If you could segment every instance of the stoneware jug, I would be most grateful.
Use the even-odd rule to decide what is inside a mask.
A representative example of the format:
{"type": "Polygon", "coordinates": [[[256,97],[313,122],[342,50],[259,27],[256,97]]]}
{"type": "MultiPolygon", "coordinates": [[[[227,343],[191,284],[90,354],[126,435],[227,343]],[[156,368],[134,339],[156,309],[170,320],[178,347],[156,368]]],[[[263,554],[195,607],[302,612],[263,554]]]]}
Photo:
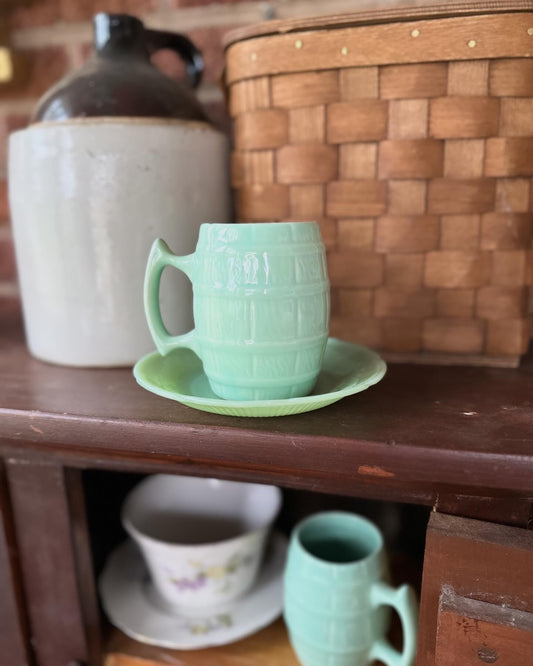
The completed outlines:
{"type": "MultiPolygon", "coordinates": [[[[39,103],[30,126],[11,135],[9,150],[9,191],[17,263],[27,340],[31,352],[39,358],[55,363],[80,366],[130,366],[154,347],[143,312],[143,270],[154,238],[162,235],[182,254],[193,251],[201,221],[229,221],[231,213],[228,174],[228,138],[209,123],[192,90],[200,81],[203,66],[201,54],[183,35],[147,30],[140,21],[132,16],[100,14],[95,17],[95,54],[82,69],[59,82],[39,103]],[[172,81],[150,63],[150,55],[159,48],[175,49],[187,65],[187,82],[172,81]]],[[[177,272],[164,277],[161,294],[167,324],[174,333],[182,333],[192,326],[192,291],[186,278],[177,272]]]]}
{"type": "Polygon", "coordinates": [[[389,666],[413,666],[415,657],[417,625],[417,605],[413,589],[406,585],[395,588],[388,583],[387,562],[381,533],[373,523],[360,516],[345,512],[326,512],[313,515],[303,521],[292,531],[284,582],[285,594],[284,613],[292,646],[303,666],[366,666],[378,660],[389,666]],[[403,649],[401,653],[395,650],[385,638],[388,627],[391,607],[395,609],[400,617],[403,631],[403,649]]]}

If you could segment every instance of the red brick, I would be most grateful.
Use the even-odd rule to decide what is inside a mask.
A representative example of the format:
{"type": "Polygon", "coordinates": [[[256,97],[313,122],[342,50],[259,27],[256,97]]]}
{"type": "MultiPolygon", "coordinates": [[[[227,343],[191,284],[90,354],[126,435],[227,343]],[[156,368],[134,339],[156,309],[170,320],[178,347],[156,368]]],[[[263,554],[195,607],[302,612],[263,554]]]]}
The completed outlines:
{"type": "Polygon", "coordinates": [[[372,252],[342,251],[328,254],[328,268],[330,281],[332,286],[368,288],[377,286],[381,284],[383,280],[383,257],[372,252]]]}
{"type": "Polygon", "coordinates": [[[374,314],[379,317],[391,317],[423,319],[434,315],[435,309],[435,291],[427,289],[411,290],[384,287],[375,290],[374,310],[374,314]]]}
{"type": "Polygon", "coordinates": [[[8,192],[7,189],[7,182],[4,180],[0,180],[0,224],[8,221],[9,217],[8,192]]]}
{"type": "MultiPolygon", "coordinates": [[[[80,42],[78,43],[67,44],[65,48],[66,50],[70,70],[75,71],[79,70],[93,53],[94,49],[93,44],[80,42]]],[[[157,55],[159,55],[158,51],[157,55]]]]}
{"type": "Polygon", "coordinates": [[[443,319],[430,319],[423,322],[423,332],[424,350],[445,353],[481,353],[483,349],[484,333],[484,323],[478,320],[459,318],[447,318],[443,319]]]}
{"type": "MultiPolygon", "coordinates": [[[[186,35],[202,53],[204,64],[204,72],[202,81],[209,83],[216,83],[220,81],[224,65],[224,52],[222,44],[223,37],[232,27],[225,27],[221,28],[217,27],[201,28],[189,31],[186,35]]],[[[163,73],[177,80],[184,80],[186,76],[186,70],[183,60],[174,50],[164,49],[153,54],[152,61],[163,73]]],[[[147,4],[153,0],[137,0],[147,4]]]]}
{"type": "Polygon", "coordinates": [[[7,122],[6,118],[0,115],[0,178],[3,178],[6,173],[7,175],[7,169],[8,137],[7,122]]]}
{"type": "Polygon", "coordinates": [[[525,283],[528,285],[533,286],[533,249],[526,252],[526,266],[525,283]]]}
{"type": "Polygon", "coordinates": [[[419,352],[422,347],[422,321],[417,319],[399,318],[383,318],[382,325],[382,345],[383,350],[393,353],[407,353],[419,352]]]}
{"type": "Polygon", "coordinates": [[[7,132],[9,133],[25,128],[29,124],[30,116],[26,114],[10,114],[6,116],[6,122],[7,132]]]}
{"type": "Polygon", "coordinates": [[[2,238],[0,241],[0,280],[7,280],[14,281],[16,278],[16,270],[14,250],[13,244],[11,238],[2,238]]]}
{"type": "Polygon", "coordinates": [[[228,136],[231,134],[231,120],[229,116],[226,104],[221,101],[217,102],[208,102],[203,105],[204,110],[208,118],[212,123],[217,128],[228,136]]]}
{"type": "Polygon", "coordinates": [[[0,313],[4,315],[18,315],[20,319],[21,313],[21,303],[20,299],[18,295],[14,295],[12,296],[0,296],[0,313]]]}
{"type": "Polygon", "coordinates": [[[48,47],[44,49],[23,51],[20,52],[26,60],[28,69],[28,77],[23,87],[5,88],[1,93],[1,99],[30,98],[35,98],[39,97],[61,78],[65,75],[68,69],[68,64],[65,49],[58,47],[48,47]]]}
{"type": "Polygon", "coordinates": [[[60,16],[60,8],[61,0],[40,0],[39,2],[25,3],[17,3],[13,8],[9,15],[9,26],[13,29],[29,28],[38,26],[49,25],[58,20],[60,16]]]}
{"type": "Polygon", "coordinates": [[[205,67],[203,81],[214,83],[218,83],[221,79],[225,63],[224,51],[222,43],[224,35],[236,26],[225,26],[221,28],[217,27],[203,28],[192,30],[187,33],[188,37],[202,53],[205,67]]]}
{"type": "Polygon", "coordinates": [[[378,252],[422,252],[438,248],[440,228],[438,216],[386,216],[378,219],[376,230],[376,240],[375,247],[378,252]]]}
{"type": "Polygon", "coordinates": [[[100,12],[115,13],[123,13],[139,15],[158,8],[157,0],[60,0],[61,18],[67,21],[79,21],[91,19],[93,15],[100,12]]]}
{"type": "MultiPolygon", "coordinates": [[[[151,56],[151,62],[162,72],[166,75],[176,80],[186,80],[186,68],[185,63],[181,57],[174,51],[167,49],[159,50],[151,56]]],[[[80,55],[80,59],[82,59],[81,54],[80,55]]]]}

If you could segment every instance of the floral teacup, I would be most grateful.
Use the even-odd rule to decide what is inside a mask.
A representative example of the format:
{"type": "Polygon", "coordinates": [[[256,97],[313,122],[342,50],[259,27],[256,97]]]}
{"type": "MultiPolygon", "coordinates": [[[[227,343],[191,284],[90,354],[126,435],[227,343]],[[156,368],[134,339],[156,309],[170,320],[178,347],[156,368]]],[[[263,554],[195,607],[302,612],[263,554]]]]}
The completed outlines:
{"type": "Polygon", "coordinates": [[[126,499],[122,509],[122,523],[140,548],[148,567],[154,587],[165,602],[179,610],[192,610],[215,606],[229,602],[248,591],[256,580],[270,528],[281,506],[281,491],[275,486],[171,475],[153,475],[144,480],[133,489],[126,499]]]}

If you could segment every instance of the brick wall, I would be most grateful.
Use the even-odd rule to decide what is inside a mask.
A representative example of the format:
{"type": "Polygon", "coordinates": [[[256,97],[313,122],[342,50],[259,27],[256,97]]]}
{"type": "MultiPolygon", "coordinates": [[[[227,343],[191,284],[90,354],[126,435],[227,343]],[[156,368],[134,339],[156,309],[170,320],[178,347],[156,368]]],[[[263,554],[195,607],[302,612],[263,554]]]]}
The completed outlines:
{"type": "MultiPolygon", "coordinates": [[[[259,22],[267,19],[339,12],[398,4],[424,4],[425,0],[275,0],[270,2],[227,0],[215,2],[208,0],[11,0],[7,11],[8,34],[12,47],[25,56],[29,66],[29,74],[24,86],[12,89],[0,88],[0,310],[18,310],[19,304],[15,263],[9,219],[6,182],[7,176],[6,153],[9,133],[26,125],[32,110],[40,96],[56,81],[69,71],[79,68],[91,52],[92,16],[99,11],[130,13],[139,16],[149,28],[178,31],[187,34],[203,52],[206,65],[204,81],[199,91],[199,96],[213,119],[224,128],[229,127],[219,80],[223,65],[222,39],[225,33],[235,27],[259,22]]],[[[181,77],[183,70],[181,64],[173,54],[162,52],[156,56],[156,64],[170,76],[181,77]]]]}

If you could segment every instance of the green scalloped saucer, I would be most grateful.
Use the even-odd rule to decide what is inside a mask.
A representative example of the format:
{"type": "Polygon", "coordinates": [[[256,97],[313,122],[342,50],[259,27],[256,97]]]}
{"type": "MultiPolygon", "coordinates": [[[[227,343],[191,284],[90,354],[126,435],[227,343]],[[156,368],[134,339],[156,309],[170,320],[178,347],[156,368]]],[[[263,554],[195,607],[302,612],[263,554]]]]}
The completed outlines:
{"type": "Polygon", "coordinates": [[[380,381],[386,372],[386,364],[378,354],[363,346],[329,337],[321,372],[313,392],[307,396],[280,400],[250,401],[234,401],[218,398],[211,390],[201,362],[196,353],[184,348],[176,349],[164,357],[157,352],[152,352],[138,361],[133,370],[137,382],[148,391],[203,411],[232,416],[247,417],[270,417],[296,414],[318,409],[333,403],[345,397],[364,390],[380,381]]]}

